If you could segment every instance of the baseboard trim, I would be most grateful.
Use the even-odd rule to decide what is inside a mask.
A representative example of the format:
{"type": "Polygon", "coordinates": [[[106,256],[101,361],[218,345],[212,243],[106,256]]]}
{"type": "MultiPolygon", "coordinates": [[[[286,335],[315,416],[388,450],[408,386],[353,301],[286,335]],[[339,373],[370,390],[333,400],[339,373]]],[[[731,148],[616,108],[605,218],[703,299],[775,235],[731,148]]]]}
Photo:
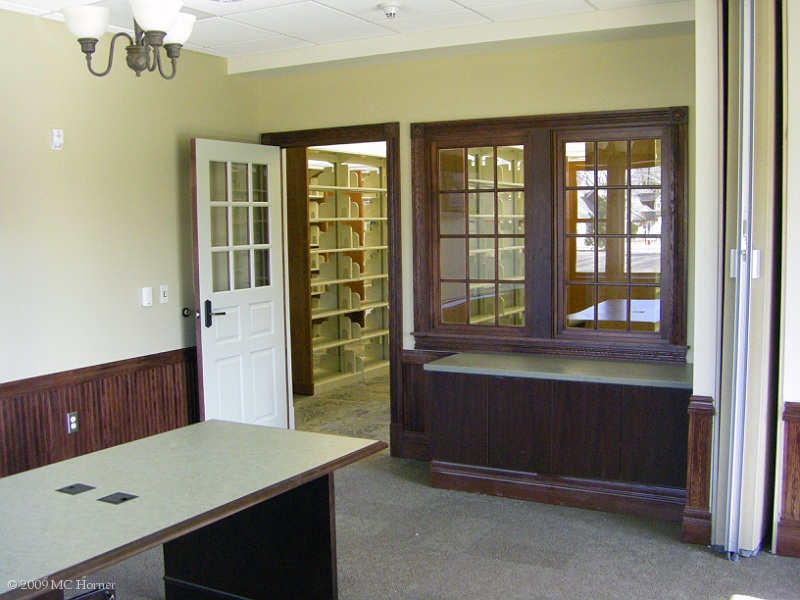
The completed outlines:
{"type": "Polygon", "coordinates": [[[776,549],[776,553],[780,556],[800,558],[800,520],[788,519],[779,519],[777,530],[776,549]]]}
{"type": "Polygon", "coordinates": [[[685,490],[639,484],[563,477],[552,475],[543,475],[431,461],[430,482],[433,487],[527,500],[550,504],[632,515],[676,522],[682,521],[685,502],[685,490]]]}
{"type": "Polygon", "coordinates": [[[712,516],[710,511],[688,507],[684,509],[682,516],[682,532],[681,539],[683,542],[701,545],[709,545],[711,540],[712,528],[712,516]]]}

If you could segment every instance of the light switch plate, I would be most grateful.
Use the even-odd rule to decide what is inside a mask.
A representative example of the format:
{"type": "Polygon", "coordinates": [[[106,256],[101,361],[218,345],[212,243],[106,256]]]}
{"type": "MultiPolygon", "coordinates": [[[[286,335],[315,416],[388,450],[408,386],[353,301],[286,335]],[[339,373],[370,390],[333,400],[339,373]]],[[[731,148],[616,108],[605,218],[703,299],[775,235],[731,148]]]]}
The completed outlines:
{"type": "Polygon", "coordinates": [[[141,287],[141,306],[146,307],[152,306],[153,302],[152,287],[141,287]]]}
{"type": "Polygon", "coordinates": [[[165,284],[160,286],[159,296],[160,300],[160,303],[164,304],[169,302],[169,296],[168,285],[165,284]]]}
{"type": "Polygon", "coordinates": [[[64,142],[64,132],[62,129],[53,128],[51,131],[51,150],[62,150],[64,142]]]}

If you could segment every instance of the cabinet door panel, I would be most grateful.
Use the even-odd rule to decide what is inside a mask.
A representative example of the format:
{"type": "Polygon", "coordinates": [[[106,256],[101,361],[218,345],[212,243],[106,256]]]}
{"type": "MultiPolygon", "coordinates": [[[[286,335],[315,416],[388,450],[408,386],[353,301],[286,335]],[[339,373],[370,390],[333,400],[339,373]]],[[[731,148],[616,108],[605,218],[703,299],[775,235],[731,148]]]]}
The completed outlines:
{"type": "Polygon", "coordinates": [[[431,373],[432,396],[431,431],[431,458],[434,460],[487,467],[487,376],[467,376],[455,373],[431,373]]]}
{"type": "Polygon", "coordinates": [[[535,473],[552,471],[551,429],[552,407],[552,381],[536,379],[520,379],[493,377],[488,379],[489,433],[489,467],[535,473]]]}
{"type": "Polygon", "coordinates": [[[557,381],[553,383],[553,472],[566,476],[582,477],[615,480],[619,478],[620,407],[619,386],[557,381]]]}
{"type": "Polygon", "coordinates": [[[654,484],[683,488],[686,484],[688,429],[688,407],[690,392],[676,389],[635,387],[621,388],[621,480],[654,484]]]}

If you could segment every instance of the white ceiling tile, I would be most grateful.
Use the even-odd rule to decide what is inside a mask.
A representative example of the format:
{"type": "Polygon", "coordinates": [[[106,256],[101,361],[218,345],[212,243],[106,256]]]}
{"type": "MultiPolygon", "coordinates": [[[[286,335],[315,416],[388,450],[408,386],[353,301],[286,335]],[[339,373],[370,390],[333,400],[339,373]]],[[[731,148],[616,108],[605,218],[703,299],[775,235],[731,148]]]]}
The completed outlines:
{"type": "Polygon", "coordinates": [[[222,16],[266,8],[305,1],[306,0],[241,0],[226,2],[220,2],[212,0],[183,0],[185,7],[206,12],[218,16],[222,16]]]}
{"type": "Polygon", "coordinates": [[[597,9],[604,10],[608,10],[622,8],[669,3],[683,1],[681,0],[589,0],[597,9]]]}
{"type": "Polygon", "coordinates": [[[193,44],[205,47],[214,47],[241,42],[272,37],[276,37],[278,34],[219,17],[196,21],[190,39],[193,44]]]}
{"type": "Polygon", "coordinates": [[[310,44],[306,42],[285,36],[277,36],[275,37],[232,44],[228,45],[222,45],[215,48],[217,50],[231,53],[238,56],[242,56],[288,50],[310,46],[310,44]]]}
{"type": "MultiPolygon", "coordinates": [[[[315,0],[320,4],[336,9],[345,11],[360,18],[382,24],[387,24],[391,22],[386,16],[380,5],[384,3],[390,3],[390,0],[315,0]]],[[[405,18],[463,9],[463,7],[453,0],[399,0],[400,7],[397,18],[405,18]]]]}
{"type": "Polygon", "coordinates": [[[337,27],[345,27],[363,23],[363,20],[311,1],[302,2],[231,15],[229,19],[285,34],[291,34],[297,32],[306,32],[316,29],[325,29],[337,27]]]}
{"type": "Polygon", "coordinates": [[[6,2],[0,2],[0,9],[23,13],[33,15],[40,16],[52,11],[48,9],[34,7],[32,6],[27,6],[6,2]]]}
{"type": "Polygon", "coordinates": [[[491,22],[486,18],[469,10],[459,10],[461,11],[448,12],[425,16],[406,18],[396,18],[385,24],[385,26],[400,33],[411,33],[471,25],[483,24],[491,22]]]}
{"type": "Polygon", "coordinates": [[[583,0],[537,0],[532,2],[510,3],[473,8],[476,12],[496,22],[536,18],[590,11],[595,10],[583,0]]]}
{"type": "Polygon", "coordinates": [[[387,35],[393,35],[395,32],[371,23],[361,23],[350,26],[312,30],[305,32],[299,32],[292,35],[314,44],[323,44],[376,37],[387,35]]]}

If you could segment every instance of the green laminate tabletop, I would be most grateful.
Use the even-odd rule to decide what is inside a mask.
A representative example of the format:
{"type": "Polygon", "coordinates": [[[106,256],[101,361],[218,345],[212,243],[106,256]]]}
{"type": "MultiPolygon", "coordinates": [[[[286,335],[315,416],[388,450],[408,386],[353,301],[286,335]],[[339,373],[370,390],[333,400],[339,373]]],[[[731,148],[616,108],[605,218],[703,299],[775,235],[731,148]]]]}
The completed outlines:
{"type": "Polygon", "coordinates": [[[124,559],[342,467],[387,447],[383,442],[217,421],[208,421],[0,479],[0,595],[3,599],[35,597],[18,588],[25,581],[74,579],[124,559]],[[116,505],[97,500],[120,491],[138,497],[116,505]],[[55,490],[78,483],[95,487],[78,495],[69,495],[55,490]]]}
{"type": "Polygon", "coordinates": [[[530,378],[569,381],[686,389],[692,390],[692,364],[663,363],[593,359],[546,355],[465,352],[448,356],[423,365],[426,371],[507,377],[530,378]]]}

